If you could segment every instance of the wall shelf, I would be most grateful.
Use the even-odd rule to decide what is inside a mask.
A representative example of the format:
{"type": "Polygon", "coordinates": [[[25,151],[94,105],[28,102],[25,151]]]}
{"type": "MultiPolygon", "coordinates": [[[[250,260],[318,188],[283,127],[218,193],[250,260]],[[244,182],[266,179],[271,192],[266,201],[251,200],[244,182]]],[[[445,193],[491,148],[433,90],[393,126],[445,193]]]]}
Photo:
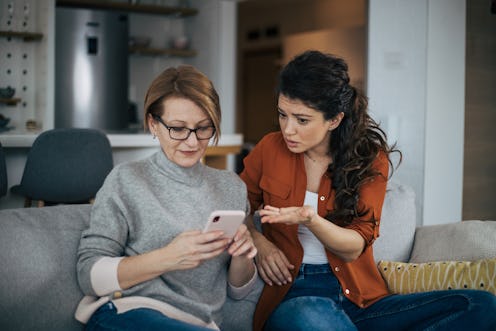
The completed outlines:
{"type": "Polygon", "coordinates": [[[21,38],[25,41],[37,41],[42,39],[43,35],[44,34],[38,33],[27,32],[11,31],[0,31],[0,37],[4,37],[21,38]]]}
{"type": "Polygon", "coordinates": [[[9,106],[14,106],[22,100],[20,98],[0,98],[0,103],[9,106]]]}
{"type": "Polygon", "coordinates": [[[184,7],[174,7],[154,5],[144,4],[133,4],[121,2],[88,1],[78,0],[57,0],[56,3],[57,6],[71,7],[92,9],[113,10],[146,14],[167,15],[176,15],[182,17],[197,15],[198,10],[194,8],[184,7]]]}
{"type": "Polygon", "coordinates": [[[134,47],[129,47],[129,53],[138,55],[157,56],[162,56],[183,57],[192,57],[197,55],[196,51],[189,49],[164,49],[144,47],[138,47],[132,46],[134,47]]]}

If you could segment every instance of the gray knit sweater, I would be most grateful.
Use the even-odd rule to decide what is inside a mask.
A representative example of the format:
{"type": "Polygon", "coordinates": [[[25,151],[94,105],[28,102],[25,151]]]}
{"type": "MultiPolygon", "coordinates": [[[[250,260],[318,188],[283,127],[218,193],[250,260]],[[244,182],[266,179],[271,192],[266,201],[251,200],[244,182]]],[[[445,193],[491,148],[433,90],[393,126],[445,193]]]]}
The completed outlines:
{"type": "MultiPolygon", "coordinates": [[[[121,164],[115,167],[106,179],[104,184],[98,193],[92,210],[90,226],[82,234],[78,255],[77,273],[81,289],[87,295],[96,296],[91,283],[90,272],[94,263],[104,256],[114,257],[138,255],[165,246],[183,231],[203,228],[210,213],[217,209],[240,209],[249,212],[249,207],[245,184],[231,171],[213,169],[199,163],[190,168],[183,168],[168,160],[161,150],[147,159],[121,164]]],[[[226,252],[216,258],[204,262],[196,268],[165,273],[161,276],[123,291],[123,296],[144,296],[165,302],[181,310],[198,317],[206,322],[213,321],[220,326],[220,310],[226,298],[227,270],[230,257],[226,252]]]]}

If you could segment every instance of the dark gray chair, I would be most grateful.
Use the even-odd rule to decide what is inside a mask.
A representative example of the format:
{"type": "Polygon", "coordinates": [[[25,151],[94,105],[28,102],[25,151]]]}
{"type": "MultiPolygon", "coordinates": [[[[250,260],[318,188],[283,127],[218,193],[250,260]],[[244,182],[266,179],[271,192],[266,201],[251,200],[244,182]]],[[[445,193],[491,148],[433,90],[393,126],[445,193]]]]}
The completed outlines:
{"type": "Polygon", "coordinates": [[[6,195],[7,191],[8,182],[7,178],[6,163],[5,157],[2,145],[0,142],[0,197],[2,197],[6,195]]]}
{"type": "Polygon", "coordinates": [[[100,131],[93,129],[71,128],[67,129],[54,129],[43,132],[35,140],[29,152],[20,184],[11,188],[11,192],[25,197],[25,207],[30,207],[34,200],[38,201],[38,206],[58,204],[87,203],[92,201],[107,175],[113,167],[113,161],[110,143],[106,135],[100,131]]]}

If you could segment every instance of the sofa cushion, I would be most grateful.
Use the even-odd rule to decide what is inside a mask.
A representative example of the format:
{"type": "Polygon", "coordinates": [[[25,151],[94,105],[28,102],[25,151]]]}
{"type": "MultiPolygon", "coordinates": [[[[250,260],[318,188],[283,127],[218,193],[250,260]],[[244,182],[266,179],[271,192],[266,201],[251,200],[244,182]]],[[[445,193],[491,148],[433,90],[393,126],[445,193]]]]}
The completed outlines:
{"type": "Polygon", "coordinates": [[[419,263],[408,263],[385,261],[379,262],[379,269],[388,286],[389,290],[393,293],[404,294],[437,290],[462,289],[471,289],[484,290],[496,294],[496,258],[473,261],[451,261],[419,263]]]}
{"type": "Polygon", "coordinates": [[[415,241],[410,260],[409,262],[419,263],[420,262],[445,261],[471,261],[496,257],[496,221],[476,221],[474,220],[440,225],[424,226],[417,229],[415,236],[415,241]]]}
{"type": "Polygon", "coordinates": [[[416,220],[415,193],[411,187],[393,182],[389,182],[388,185],[382,211],[380,227],[380,235],[374,244],[374,256],[377,263],[380,260],[400,261],[404,262],[408,261],[413,244],[415,234],[416,220]]]}
{"type": "Polygon", "coordinates": [[[76,278],[76,255],[81,232],[87,226],[91,205],[68,205],[50,207],[1,210],[0,216],[0,329],[5,330],[82,330],[83,326],[73,318],[76,307],[82,297],[76,278]]]}

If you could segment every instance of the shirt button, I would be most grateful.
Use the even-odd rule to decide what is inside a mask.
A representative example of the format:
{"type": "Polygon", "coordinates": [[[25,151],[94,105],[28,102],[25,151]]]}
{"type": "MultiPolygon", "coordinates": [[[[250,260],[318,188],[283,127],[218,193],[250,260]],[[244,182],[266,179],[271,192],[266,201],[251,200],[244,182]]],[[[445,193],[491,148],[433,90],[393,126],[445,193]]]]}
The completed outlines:
{"type": "Polygon", "coordinates": [[[321,196],[320,199],[322,201],[326,200],[325,199],[325,196],[321,196]]]}
{"type": "Polygon", "coordinates": [[[339,270],[341,269],[337,266],[333,269],[337,272],[341,271],[339,270]]]}
{"type": "Polygon", "coordinates": [[[349,289],[346,289],[345,292],[345,294],[349,295],[350,292],[349,289]]]}
{"type": "Polygon", "coordinates": [[[118,291],[116,291],[115,293],[114,291],[113,298],[116,299],[122,298],[122,292],[118,291]]]}

